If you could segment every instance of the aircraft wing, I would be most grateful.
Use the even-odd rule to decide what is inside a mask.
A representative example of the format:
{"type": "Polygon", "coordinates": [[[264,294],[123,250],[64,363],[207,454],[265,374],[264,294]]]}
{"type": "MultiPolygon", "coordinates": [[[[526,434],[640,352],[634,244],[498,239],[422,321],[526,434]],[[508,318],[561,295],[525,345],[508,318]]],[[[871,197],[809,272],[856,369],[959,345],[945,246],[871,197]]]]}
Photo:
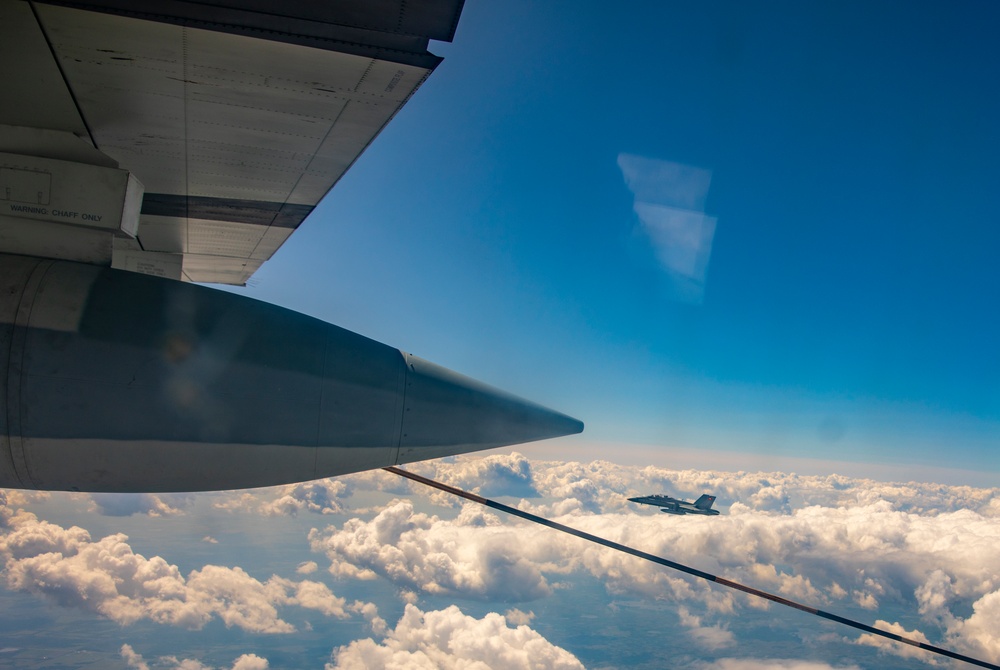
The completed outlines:
{"type": "MultiPolygon", "coordinates": [[[[51,220],[11,221],[0,208],[0,252],[82,261],[190,281],[242,285],[283,244],[441,60],[427,51],[428,39],[451,40],[462,8],[463,0],[341,0],[335,3],[213,0],[207,2],[103,0],[79,2],[0,0],[0,36],[3,42],[0,153],[18,154],[19,144],[51,144],[50,156],[127,169],[145,190],[137,230],[110,233],[67,220],[53,221],[45,190],[19,172],[14,186],[36,191],[51,220]],[[25,128],[47,128],[48,137],[25,137],[25,128]]],[[[0,192],[11,183],[0,174],[0,192]]]]}
{"type": "Polygon", "coordinates": [[[583,423],[336,326],[245,297],[173,280],[243,284],[289,237],[441,60],[426,50],[430,39],[451,40],[463,0],[39,0],[0,0],[0,413],[0,486],[49,490],[122,491],[189,491],[252,487],[306,480],[581,432],[583,423]]]}

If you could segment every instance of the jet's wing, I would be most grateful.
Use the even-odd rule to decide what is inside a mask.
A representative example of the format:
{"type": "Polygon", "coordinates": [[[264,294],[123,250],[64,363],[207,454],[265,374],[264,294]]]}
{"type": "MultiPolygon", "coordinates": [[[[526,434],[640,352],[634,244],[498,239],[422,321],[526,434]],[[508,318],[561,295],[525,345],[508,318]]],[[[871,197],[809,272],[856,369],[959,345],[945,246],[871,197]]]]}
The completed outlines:
{"type": "Polygon", "coordinates": [[[51,146],[49,157],[127,169],[145,190],[137,231],[96,231],[75,221],[53,220],[39,170],[15,165],[0,175],[0,206],[11,188],[27,191],[39,201],[10,213],[0,207],[0,251],[77,260],[192,281],[243,284],[295,230],[441,60],[427,51],[428,39],[451,40],[464,0],[340,0],[328,4],[301,0],[210,0],[206,2],[105,0],[34,2],[0,0],[0,74],[4,82],[0,99],[0,154],[18,154],[21,145],[51,146]]]}

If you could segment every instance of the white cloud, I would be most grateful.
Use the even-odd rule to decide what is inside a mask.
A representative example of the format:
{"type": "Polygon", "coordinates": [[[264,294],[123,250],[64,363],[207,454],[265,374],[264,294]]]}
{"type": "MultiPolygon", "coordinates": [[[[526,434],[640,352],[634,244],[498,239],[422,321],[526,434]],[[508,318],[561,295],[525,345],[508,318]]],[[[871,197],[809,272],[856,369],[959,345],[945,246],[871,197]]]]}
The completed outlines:
{"type": "MultiPolygon", "coordinates": [[[[518,452],[507,454],[492,454],[477,458],[464,458],[430,462],[425,465],[416,466],[417,471],[432,467],[442,483],[476,492],[483,495],[530,496],[537,495],[534,485],[532,467],[528,459],[518,452]]],[[[414,468],[414,464],[407,467],[414,468]]]]}
{"type": "MultiPolygon", "coordinates": [[[[719,496],[718,507],[738,502],[751,510],[789,513],[793,510],[809,506],[844,507],[868,506],[882,501],[897,510],[929,515],[970,509],[983,517],[1000,518],[1000,490],[926,483],[892,483],[839,475],[811,476],[777,472],[729,472],[709,470],[674,470],[652,466],[640,467],[619,465],[605,461],[578,462],[529,461],[530,472],[525,473],[540,497],[560,500],[574,498],[580,500],[583,508],[591,512],[644,511],[626,499],[637,494],[660,493],[692,499],[708,491],[719,496]]],[[[419,473],[444,481],[455,467],[465,469],[465,456],[452,463],[437,461],[422,464],[419,473]]],[[[448,482],[463,488],[471,488],[475,477],[466,477],[464,483],[448,482]]],[[[524,457],[516,452],[506,456],[497,456],[519,462],[524,457]]],[[[651,508],[647,513],[656,514],[651,508]]]]}
{"type": "MultiPolygon", "coordinates": [[[[180,660],[174,656],[165,656],[159,658],[155,665],[158,668],[164,668],[170,670],[216,670],[212,667],[193,659],[186,659],[180,660]]],[[[228,670],[268,670],[269,664],[267,660],[254,654],[243,654],[234,660],[228,670]]],[[[120,653],[128,668],[132,670],[150,670],[150,666],[141,655],[136,652],[129,644],[123,644],[120,653]]],[[[217,670],[226,670],[224,667],[217,670]]]]}
{"type": "MultiPolygon", "coordinates": [[[[20,508],[30,504],[48,500],[53,496],[50,492],[12,489],[0,489],[0,507],[4,507],[12,509],[20,508]]],[[[81,498],[86,494],[63,494],[75,498],[81,498]]],[[[0,517],[0,523],[2,523],[2,517],[0,517]]]]}
{"type": "Polygon", "coordinates": [[[281,495],[272,502],[261,504],[260,513],[270,516],[294,515],[301,511],[306,511],[323,514],[339,513],[344,511],[339,498],[346,497],[348,490],[347,483],[335,479],[323,479],[280,487],[281,495]]]}
{"type": "MultiPolygon", "coordinates": [[[[563,523],[825,609],[911,607],[915,598],[925,631],[940,645],[981,658],[1000,660],[1000,576],[995,569],[1000,538],[1000,490],[884,481],[838,476],[804,476],[788,473],[697,471],[594,463],[534,462],[514,453],[442,460],[407,466],[433,478],[494,496],[516,491],[524,497],[517,506],[554,517],[563,523]],[[692,499],[705,492],[718,494],[723,516],[709,518],[671,517],[628,503],[627,497],[656,492],[692,499]]],[[[370,579],[381,576],[395,584],[406,602],[416,604],[420,592],[518,604],[551,595],[563,584],[572,589],[571,572],[584,570],[601,580],[610,592],[665,600],[686,608],[691,635],[705,646],[723,646],[733,639],[725,625],[745,607],[768,608],[769,604],[528,524],[449,498],[454,506],[441,517],[419,513],[409,501],[393,500],[338,526],[311,532],[311,547],[329,558],[331,573],[342,578],[370,579]]],[[[122,535],[94,542],[80,529],[24,522],[9,509],[0,506],[0,525],[11,528],[0,540],[10,567],[3,573],[8,582],[126,622],[141,617],[195,628],[213,616],[245,629],[278,630],[290,625],[279,616],[280,607],[310,607],[333,616],[364,615],[376,636],[388,628],[373,606],[345,603],[327,591],[312,592],[287,579],[256,580],[236,568],[209,566],[186,577],[172,574],[163,559],[135,558],[122,535]],[[80,564],[87,552],[116,553],[158,576],[154,581],[131,577],[105,594],[99,587],[116,570],[80,564]],[[193,589],[198,597],[140,593],[148,580],[183,594],[193,589]],[[60,568],[46,567],[48,552],[61,553],[60,568]]],[[[325,481],[320,488],[277,487],[248,494],[227,494],[221,505],[256,514],[324,512],[356,493],[389,490],[429,499],[430,491],[382,471],[325,481]]],[[[298,571],[303,576],[321,567],[307,560],[298,571]]],[[[508,622],[527,622],[512,608],[508,622]]]]}
{"type": "Polygon", "coordinates": [[[254,654],[244,654],[236,659],[233,664],[232,670],[266,670],[270,667],[267,660],[254,654]]]}
{"type": "Polygon", "coordinates": [[[715,650],[734,645],[736,637],[727,629],[721,625],[709,626],[703,625],[701,617],[692,615],[686,607],[680,606],[677,611],[681,625],[687,629],[690,636],[704,649],[715,650]]]}
{"type": "MultiPolygon", "coordinates": [[[[889,483],[839,475],[805,476],[792,473],[732,472],[625,466],[604,461],[580,462],[530,461],[517,451],[509,454],[474,455],[409,464],[407,469],[460,488],[490,496],[519,496],[525,499],[521,506],[539,513],[556,515],[619,512],[657,515],[656,509],[643,509],[627,501],[627,497],[655,492],[692,499],[707,491],[720,496],[716,506],[723,507],[736,503],[750,510],[788,513],[807,506],[852,507],[884,502],[897,510],[929,515],[970,509],[988,518],[1000,518],[1000,494],[999,490],[920,483],[889,483]]],[[[300,510],[327,515],[338,511],[358,515],[380,511],[385,506],[372,509],[350,508],[347,500],[358,491],[372,491],[433,500],[437,504],[457,508],[462,504],[457,498],[380,470],[376,470],[302,484],[221,495],[216,508],[268,515],[297,514],[300,510]]]]}
{"type": "Polygon", "coordinates": [[[700,670],[858,670],[858,666],[854,665],[846,666],[833,666],[823,662],[792,659],[747,659],[725,658],[709,663],[705,663],[699,666],[700,670]]]}
{"type": "Polygon", "coordinates": [[[258,498],[267,494],[267,492],[278,491],[280,487],[270,487],[272,488],[261,489],[253,493],[245,491],[233,492],[226,492],[219,495],[219,499],[213,505],[215,508],[231,512],[247,512],[256,511],[259,506],[259,502],[258,498]]]}
{"type": "Polygon", "coordinates": [[[192,494],[161,494],[135,493],[94,493],[89,495],[95,511],[106,516],[127,516],[142,514],[154,517],[179,515],[183,513],[185,509],[192,503],[194,498],[192,494]]]}
{"type": "Polygon", "coordinates": [[[234,512],[239,511],[256,513],[265,516],[295,516],[301,511],[322,514],[338,514],[344,511],[342,500],[351,494],[350,479],[346,478],[330,478],[281,486],[259,489],[253,492],[234,492],[222,495],[220,500],[215,503],[216,508],[234,512]]]}
{"type": "Polygon", "coordinates": [[[876,610],[879,605],[877,598],[872,593],[861,590],[856,590],[852,592],[854,602],[864,609],[871,610],[876,610]]]}
{"type": "MultiPolygon", "coordinates": [[[[881,651],[908,658],[916,658],[933,665],[939,664],[938,658],[925,650],[870,633],[864,633],[857,640],[858,644],[875,647],[881,651]]],[[[918,630],[908,630],[899,623],[892,623],[882,620],[877,620],[873,627],[923,643],[930,643],[925,634],[918,630]]]]}
{"type": "Polygon", "coordinates": [[[412,605],[407,605],[404,613],[394,629],[389,631],[380,644],[370,638],[355,641],[334,651],[333,662],[326,666],[328,670],[348,670],[368,668],[383,668],[390,670],[417,668],[459,669],[488,668],[495,670],[582,670],[583,666],[575,656],[550,642],[526,625],[510,628],[503,616],[493,612],[480,619],[465,615],[455,605],[439,611],[424,612],[412,605]]]}
{"type": "Polygon", "coordinates": [[[128,667],[134,670],[149,670],[148,664],[144,661],[143,657],[139,654],[128,644],[123,644],[120,650],[120,654],[125,661],[128,667]]]}
{"type": "Polygon", "coordinates": [[[318,569],[318,564],[314,561],[306,561],[299,564],[295,571],[299,574],[310,574],[314,572],[318,569]]]}
{"type": "Polygon", "coordinates": [[[324,532],[312,531],[309,536],[314,551],[324,551],[331,561],[330,572],[336,576],[369,579],[381,574],[400,586],[435,594],[461,594],[468,597],[505,601],[525,601],[551,593],[551,587],[541,572],[542,567],[555,569],[547,564],[538,565],[540,554],[526,556],[522,532],[528,529],[504,526],[496,516],[475,505],[466,505],[456,519],[446,521],[437,517],[415,512],[410,501],[398,501],[371,520],[351,519],[341,529],[331,528],[324,532]]]}
{"type": "Polygon", "coordinates": [[[368,621],[374,634],[379,635],[385,635],[388,628],[387,623],[383,618],[379,616],[377,606],[373,603],[359,601],[355,601],[351,606],[351,610],[360,614],[368,621]]]}
{"type": "MultiPolygon", "coordinates": [[[[1000,575],[995,569],[1000,536],[997,489],[889,483],[831,475],[819,477],[782,473],[704,472],[618,466],[610,463],[525,463],[519,454],[497,457],[491,467],[509,467],[542,498],[522,499],[517,506],[545,514],[576,528],[806,603],[836,609],[853,603],[872,610],[891,605],[909,607],[916,597],[923,618],[947,637],[938,644],[990,659],[1000,659],[1000,575]],[[725,514],[712,518],[668,517],[627,502],[629,496],[653,491],[691,499],[705,492],[718,493],[725,514]]],[[[548,595],[568,573],[582,568],[602,580],[610,592],[677,601],[698,617],[705,644],[726,644],[725,621],[744,606],[767,608],[768,604],[549,530],[511,520],[500,521],[494,514],[467,504],[455,520],[417,513],[407,501],[395,501],[369,522],[359,519],[311,535],[312,547],[328,556],[333,574],[342,577],[389,579],[402,589],[520,603],[548,595]]],[[[420,464],[422,474],[470,488],[480,470],[461,460],[420,464]]]]}
{"type": "Polygon", "coordinates": [[[1000,662],[1000,590],[994,590],[978,598],[973,604],[973,614],[967,619],[963,620],[950,614],[946,616],[949,642],[961,646],[971,656],[987,659],[995,663],[1000,662]]]}
{"type": "Polygon", "coordinates": [[[124,625],[143,619],[194,629],[199,629],[215,616],[227,625],[258,633],[288,633],[296,629],[278,616],[278,606],[296,606],[317,611],[326,616],[347,617],[343,599],[334,596],[324,584],[306,580],[298,582],[274,576],[265,582],[257,580],[238,567],[207,565],[184,577],[176,566],[157,556],[148,559],[132,550],[125,535],[115,534],[93,541],[87,531],[77,527],[66,529],[38,519],[32,514],[20,511],[7,518],[8,532],[0,537],[0,558],[4,563],[3,578],[9,588],[43,594],[62,604],[92,611],[124,625]]]}
{"type": "Polygon", "coordinates": [[[515,625],[528,625],[535,618],[535,614],[532,611],[524,612],[516,608],[511,609],[506,611],[504,615],[507,621],[515,625]]]}

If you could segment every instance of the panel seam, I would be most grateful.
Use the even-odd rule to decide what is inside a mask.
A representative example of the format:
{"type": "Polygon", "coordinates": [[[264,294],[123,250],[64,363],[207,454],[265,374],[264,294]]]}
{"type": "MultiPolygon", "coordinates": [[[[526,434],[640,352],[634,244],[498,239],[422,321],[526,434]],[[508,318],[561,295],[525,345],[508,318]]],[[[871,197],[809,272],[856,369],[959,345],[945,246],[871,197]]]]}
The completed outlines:
{"type": "Polygon", "coordinates": [[[81,106],[64,70],[47,31],[38,13],[35,1],[29,1],[29,6],[57,68],[80,119],[86,131],[91,144],[96,148],[100,149],[92,131],[83,113],[81,106]]]}
{"type": "Polygon", "coordinates": [[[31,475],[26,461],[21,417],[24,370],[24,361],[31,315],[39,288],[45,276],[55,261],[51,260],[41,260],[32,270],[23,288],[14,319],[8,363],[7,380],[7,405],[8,443],[15,476],[24,488],[41,488],[31,475]]]}

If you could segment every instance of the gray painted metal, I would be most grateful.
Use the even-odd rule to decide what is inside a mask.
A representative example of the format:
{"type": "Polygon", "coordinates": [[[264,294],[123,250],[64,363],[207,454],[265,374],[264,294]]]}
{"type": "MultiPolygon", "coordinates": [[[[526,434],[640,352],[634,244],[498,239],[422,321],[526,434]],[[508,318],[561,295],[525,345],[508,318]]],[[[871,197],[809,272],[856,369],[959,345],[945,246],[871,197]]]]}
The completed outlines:
{"type": "Polygon", "coordinates": [[[429,37],[450,39],[461,10],[461,0],[350,0],[334,3],[256,1],[252,2],[156,0],[140,3],[98,0],[30,5],[22,0],[0,1],[0,124],[64,131],[86,139],[157,195],[143,211],[136,240],[117,238],[96,245],[69,230],[70,244],[57,241],[59,230],[48,229],[25,242],[35,228],[0,220],[0,251],[66,258],[65,251],[79,245],[86,253],[74,259],[93,262],[110,253],[113,266],[195,281],[242,284],[272,255],[441,61],[426,50],[429,37]],[[4,246],[5,225],[11,229],[18,246],[4,246]]]}
{"type": "Polygon", "coordinates": [[[93,491],[187,491],[252,487],[311,479],[580,432],[582,423],[346,330],[276,306],[208,288],[90,265],[0,254],[0,430],[0,487],[93,491]]]}
{"type": "Polygon", "coordinates": [[[142,186],[129,172],[119,169],[116,162],[70,132],[20,126],[0,125],[0,249],[7,253],[73,260],[109,266],[113,259],[113,243],[116,238],[132,239],[137,231],[142,200],[142,186]]]}
{"type": "Polygon", "coordinates": [[[627,499],[632,502],[660,507],[662,512],[675,515],[695,514],[700,515],[720,515],[719,511],[711,508],[717,497],[706,494],[703,495],[694,503],[659,494],[631,498],[627,499]]]}
{"type": "Polygon", "coordinates": [[[313,0],[287,0],[277,3],[272,0],[204,0],[194,3],[184,0],[145,0],[140,4],[130,0],[40,0],[45,4],[52,4],[219,31],[250,35],[260,38],[340,51],[407,64],[433,67],[440,59],[426,52],[429,39],[452,41],[464,0],[338,0],[334,2],[317,2],[313,0]]]}
{"type": "Polygon", "coordinates": [[[276,251],[441,60],[426,51],[428,38],[451,39],[463,0],[339,0],[335,3],[261,0],[151,0],[138,6],[122,0],[28,2],[0,0],[0,153],[9,154],[4,192],[30,193],[55,161],[71,161],[66,173],[127,174],[147,191],[137,230],[71,226],[8,207],[0,216],[0,487],[104,491],[186,491],[249,487],[299,481],[580,432],[581,423],[351,332],[277,307],[170,279],[242,284],[276,251]]]}

